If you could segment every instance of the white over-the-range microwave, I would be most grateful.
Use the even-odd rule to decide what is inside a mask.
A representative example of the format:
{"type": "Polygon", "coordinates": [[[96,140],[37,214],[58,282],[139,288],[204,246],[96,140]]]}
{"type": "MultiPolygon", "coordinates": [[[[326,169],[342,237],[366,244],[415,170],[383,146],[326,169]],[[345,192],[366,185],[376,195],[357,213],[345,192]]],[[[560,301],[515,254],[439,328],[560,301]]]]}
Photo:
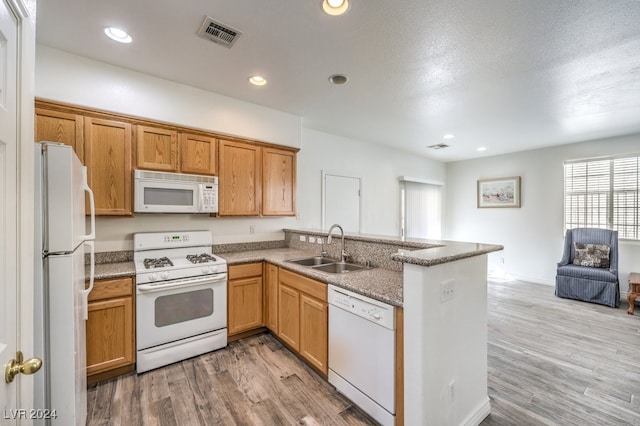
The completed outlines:
{"type": "Polygon", "coordinates": [[[214,176],[193,175],[173,173],[156,172],[141,170],[134,170],[134,211],[141,213],[218,213],[218,178],[214,176]]]}

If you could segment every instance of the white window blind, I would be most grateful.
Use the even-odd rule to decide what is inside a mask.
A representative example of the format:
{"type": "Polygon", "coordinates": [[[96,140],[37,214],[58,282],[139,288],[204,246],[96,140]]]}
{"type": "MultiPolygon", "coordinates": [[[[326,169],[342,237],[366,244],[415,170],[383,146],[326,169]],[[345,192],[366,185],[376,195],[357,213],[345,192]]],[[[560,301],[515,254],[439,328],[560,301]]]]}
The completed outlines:
{"type": "Polygon", "coordinates": [[[403,181],[402,184],[402,236],[412,238],[441,239],[441,185],[407,181],[403,181]]]}
{"type": "Polygon", "coordinates": [[[564,217],[565,229],[584,227],[606,228],[618,231],[619,239],[640,239],[639,203],[640,175],[640,156],[630,156],[569,162],[564,164],[564,217]]]}

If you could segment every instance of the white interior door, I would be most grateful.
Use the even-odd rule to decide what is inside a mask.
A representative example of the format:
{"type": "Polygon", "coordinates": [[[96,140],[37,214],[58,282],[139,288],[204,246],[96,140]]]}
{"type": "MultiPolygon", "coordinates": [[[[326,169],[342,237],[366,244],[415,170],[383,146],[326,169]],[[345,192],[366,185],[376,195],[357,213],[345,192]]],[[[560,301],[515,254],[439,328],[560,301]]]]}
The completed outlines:
{"type": "Polygon", "coordinates": [[[360,229],[360,178],[323,173],[323,229],[326,230],[334,224],[339,224],[345,232],[359,233],[360,229]]]}
{"type": "Polygon", "coordinates": [[[17,237],[18,221],[17,166],[19,158],[18,151],[18,110],[17,97],[18,20],[6,0],[0,0],[0,170],[0,236],[0,308],[0,410],[6,417],[17,408],[18,398],[16,381],[8,385],[4,380],[5,364],[16,355],[18,330],[17,309],[18,251],[17,237]]]}

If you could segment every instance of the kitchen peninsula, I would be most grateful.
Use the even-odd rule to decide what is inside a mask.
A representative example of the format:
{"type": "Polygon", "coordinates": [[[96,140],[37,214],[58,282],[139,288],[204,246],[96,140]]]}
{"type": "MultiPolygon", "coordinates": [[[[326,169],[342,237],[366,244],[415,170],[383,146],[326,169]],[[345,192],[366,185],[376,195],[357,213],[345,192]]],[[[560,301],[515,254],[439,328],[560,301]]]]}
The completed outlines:
{"type": "MultiPolygon", "coordinates": [[[[311,255],[319,255],[323,249],[329,258],[341,258],[339,238],[334,238],[332,244],[326,244],[327,231],[285,229],[283,241],[214,245],[213,252],[227,261],[230,268],[264,263],[264,323],[259,323],[255,330],[265,330],[264,326],[269,326],[267,286],[269,282],[269,267],[292,272],[319,282],[343,288],[400,308],[404,318],[397,326],[404,337],[396,347],[405,354],[398,361],[398,374],[404,370],[404,384],[398,388],[398,424],[425,424],[478,425],[489,413],[490,408],[487,393],[487,253],[502,250],[502,246],[448,241],[404,240],[395,237],[364,235],[345,235],[345,248],[348,262],[370,264],[371,268],[343,274],[331,274],[289,262],[288,260],[311,255]]],[[[100,278],[110,278],[109,265],[97,265],[96,270],[100,278]]]]}

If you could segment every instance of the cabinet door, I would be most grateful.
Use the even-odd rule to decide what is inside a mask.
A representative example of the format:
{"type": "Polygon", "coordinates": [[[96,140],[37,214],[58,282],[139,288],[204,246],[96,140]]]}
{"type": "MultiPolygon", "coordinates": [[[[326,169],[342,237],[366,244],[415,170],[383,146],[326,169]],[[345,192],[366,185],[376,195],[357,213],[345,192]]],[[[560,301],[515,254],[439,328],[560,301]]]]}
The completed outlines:
{"type": "Polygon", "coordinates": [[[55,111],[41,108],[35,108],[35,142],[46,141],[50,141],[63,143],[72,147],[82,162],[84,163],[83,128],[83,116],[75,114],[55,111]]]}
{"type": "Polygon", "coordinates": [[[279,285],[278,298],[279,307],[278,314],[278,336],[294,350],[299,351],[300,345],[300,294],[298,291],[280,283],[279,285]]]}
{"type": "Polygon", "coordinates": [[[265,285],[265,308],[266,306],[265,319],[266,325],[273,333],[278,334],[278,266],[268,263],[266,264],[265,285]]]}
{"type": "Polygon", "coordinates": [[[300,353],[307,361],[325,374],[328,374],[328,304],[308,296],[303,293],[300,296],[300,353]]]}
{"type": "Polygon", "coordinates": [[[274,216],[295,215],[295,203],[296,161],[295,153],[291,151],[269,148],[263,148],[263,163],[262,214],[266,216],[274,216]]]}
{"type": "Polygon", "coordinates": [[[88,303],[89,316],[86,323],[87,365],[87,374],[90,375],[135,363],[133,343],[133,297],[125,297],[88,303]]]}
{"type": "Polygon", "coordinates": [[[178,172],[178,143],[177,132],[173,130],[138,125],[136,134],[137,154],[136,164],[138,168],[162,171],[174,172],[178,172]]]}
{"type": "Polygon", "coordinates": [[[262,182],[261,175],[261,148],[250,144],[219,140],[219,215],[235,215],[256,216],[260,214],[261,189],[262,182]]]}
{"type": "Polygon", "coordinates": [[[85,117],[85,164],[88,170],[88,182],[94,193],[96,211],[96,215],[132,215],[131,198],[131,177],[132,173],[131,156],[132,129],[130,124],[116,121],[85,117]]]}
{"type": "Polygon", "coordinates": [[[179,139],[180,147],[180,172],[207,175],[215,175],[217,172],[216,158],[217,146],[217,142],[215,138],[187,133],[180,133],[179,139]]]}
{"type": "Polygon", "coordinates": [[[231,335],[263,326],[263,294],[262,277],[253,277],[228,281],[228,334],[231,335]]]}

